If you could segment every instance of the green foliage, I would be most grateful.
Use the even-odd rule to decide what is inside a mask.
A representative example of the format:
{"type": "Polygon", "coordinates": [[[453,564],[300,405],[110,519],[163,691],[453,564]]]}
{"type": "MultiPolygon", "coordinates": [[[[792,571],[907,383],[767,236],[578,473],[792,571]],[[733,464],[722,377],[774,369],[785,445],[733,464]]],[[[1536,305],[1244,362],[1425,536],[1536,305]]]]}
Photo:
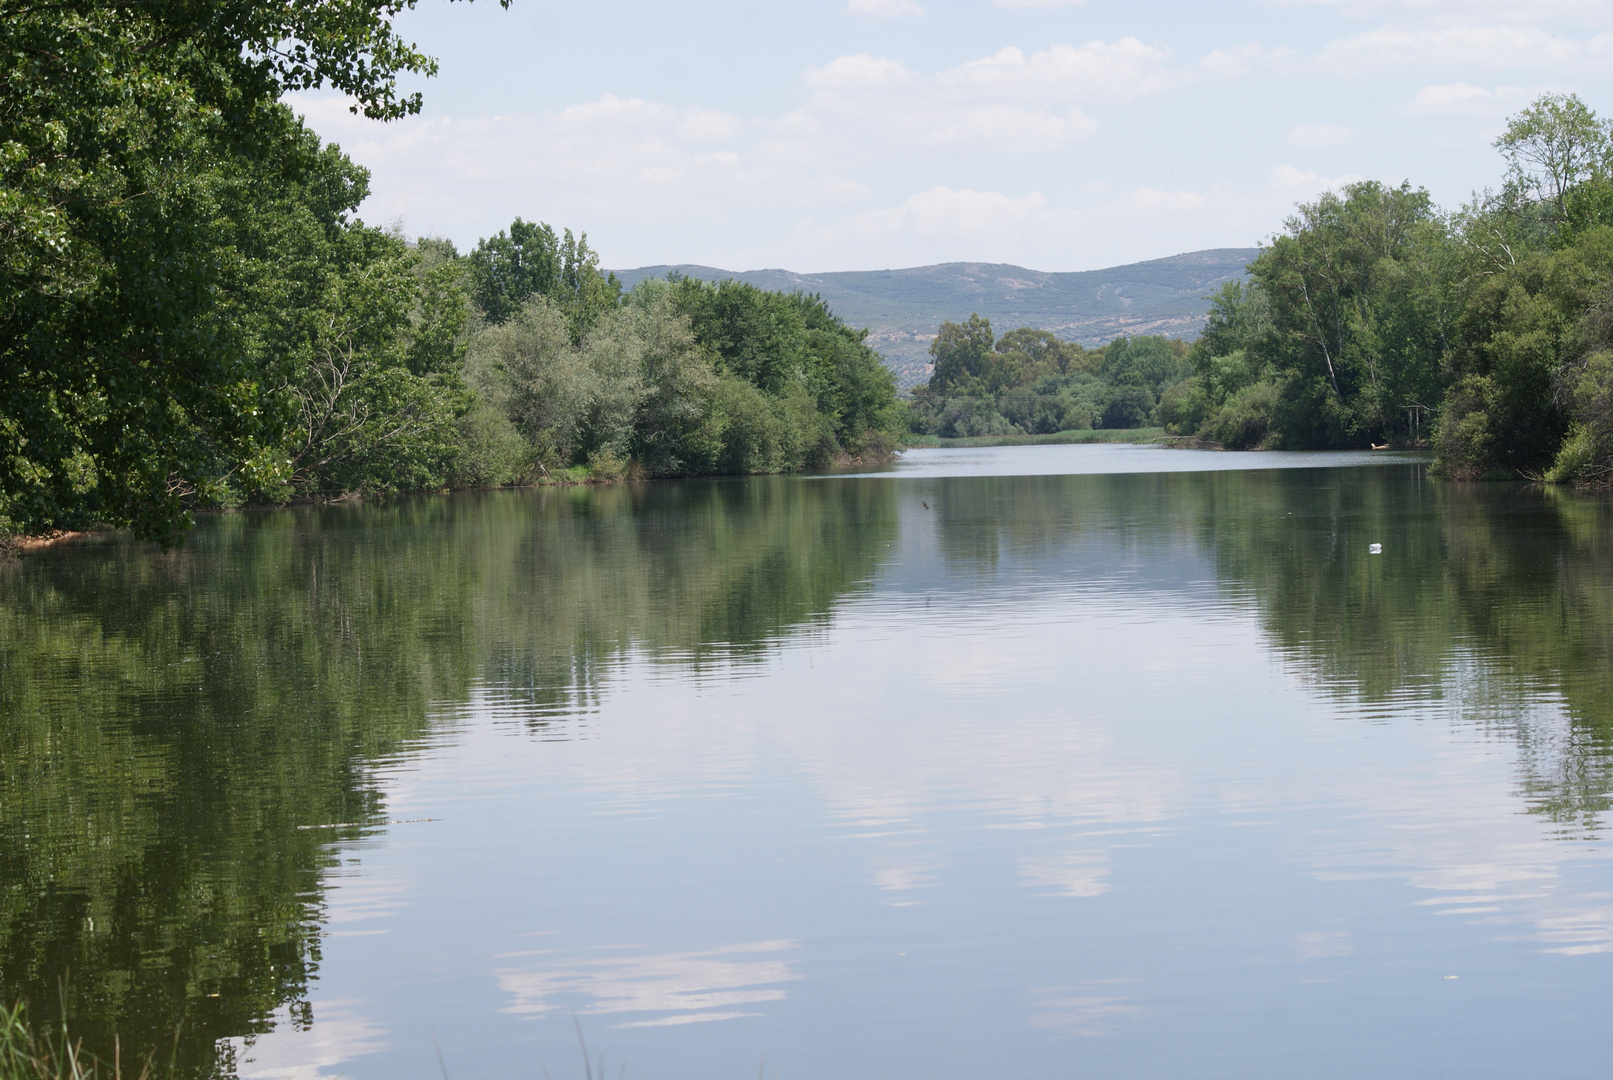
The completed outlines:
{"type": "Polygon", "coordinates": [[[1606,176],[1609,155],[1612,150],[1606,125],[1576,95],[1544,94],[1510,120],[1506,131],[1493,143],[1507,161],[1507,186],[1542,205],[1561,229],[1570,219],[1570,193],[1584,181],[1606,176]]]}
{"type": "Polygon", "coordinates": [[[366,505],[306,505],[271,514],[214,516],[197,527],[181,551],[155,552],[123,535],[0,565],[0,867],[0,1002],[31,1001],[35,1020],[64,1015],[85,1052],[110,1063],[120,1039],[124,1076],[135,1077],[149,1053],[173,1077],[232,1076],[221,1040],[268,1031],[277,1009],[304,1024],[320,965],[327,876],[340,862],[332,841],[357,841],[389,817],[372,765],[418,746],[441,702],[465,701],[477,684],[501,687],[538,728],[562,705],[594,692],[624,658],[645,651],[742,663],[821,615],[876,570],[896,530],[896,492],[885,484],[802,484],[761,477],[747,482],[497,492],[366,505]]]}
{"type": "Polygon", "coordinates": [[[1271,382],[1255,382],[1241,387],[1227,396],[1219,406],[1201,421],[1195,430],[1201,437],[1231,450],[1255,449],[1268,445],[1272,440],[1283,398],[1282,385],[1271,382]]]}
{"type": "MultiPolygon", "coordinates": [[[[820,297],[766,291],[736,281],[713,283],[674,276],[669,287],[671,310],[688,321],[692,335],[718,374],[736,376],[788,406],[778,415],[803,417],[801,401],[810,401],[820,419],[799,430],[804,463],[840,456],[881,458],[889,453],[900,430],[903,415],[896,399],[894,378],[865,340],[866,332],[854,330],[835,317],[820,297]]],[[[781,419],[787,426],[798,421],[781,419]]]]}
{"type": "Polygon", "coordinates": [[[932,391],[945,392],[953,390],[970,391],[982,377],[990,361],[995,338],[988,320],[972,313],[966,323],[943,322],[929,349],[933,362],[933,371],[928,385],[932,391]]]}
{"type": "Polygon", "coordinates": [[[1283,378],[1288,408],[1282,437],[1290,446],[1364,446],[1367,442],[1414,437],[1422,414],[1434,406],[1442,388],[1442,352],[1453,315],[1447,286],[1446,229],[1424,191],[1363,181],[1301,207],[1282,235],[1251,265],[1251,280],[1262,293],[1271,328],[1248,345],[1255,357],[1283,378]]]}
{"type": "Polygon", "coordinates": [[[1576,329],[1577,342],[1569,361],[1558,369],[1556,383],[1559,397],[1571,418],[1571,427],[1545,478],[1552,481],[1601,486],[1613,485],[1613,307],[1606,289],[1592,302],[1576,329]]]}
{"type": "Polygon", "coordinates": [[[527,223],[517,216],[507,233],[501,230],[495,237],[482,240],[467,258],[472,297],[488,323],[501,324],[515,316],[533,297],[542,297],[558,305],[565,312],[574,339],[578,340],[597,319],[619,302],[622,289],[614,275],[600,275],[597,254],[588,247],[586,232],[576,239],[568,228],[561,239],[547,223],[527,223]]]}
{"type": "Polygon", "coordinates": [[[601,311],[577,339],[564,306],[538,295],[505,323],[487,328],[473,340],[467,371],[483,402],[494,403],[508,423],[503,428],[489,411],[476,412],[479,453],[514,454],[497,464],[478,467],[485,476],[556,476],[581,465],[594,480],[641,472],[654,476],[791,471],[840,456],[889,454],[901,423],[891,376],[872,351],[817,300],[727,283],[709,285],[688,279],[643,282],[621,304],[601,311]]]}
{"type": "Polygon", "coordinates": [[[1433,443],[1440,472],[1457,479],[1535,477],[1575,483],[1604,483],[1613,473],[1613,375],[1604,356],[1613,341],[1606,312],[1613,287],[1613,193],[1608,126],[1574,96],[1546,95],[1515,117],[1496,144],[1508,162],[1507,186],[1445,217],[1434,210],[1425,192],[1361,182],[1301,207],[1282,234],[1251,264],[1248,284],[1228,284],[1212,299],[1206,330],[1192,351],[1193,381],[1169,392],[1156,413],[1170,428],[1232,446],[1271,445],[1294,448],[1433,443]]]}
{"type": "Polygon", "coordinates": [[[1191,371],[1187,361],[1188,347],[1185,342],[1159,337],[1120,337],[1104,348],[1100,370],[1104,379],[1115,386],[1141,389],[1147,392],[1149,409],[1163,390],[1183,380],[1191,371]]]}
{"type": "Polygon", "coordinates": [[[1155,412],[1155,418],[1168,433],[1174,435],[1192,434],[1198,430],[1210,412],[1209,397],[1202,379],[1195,375],[1167,389],[1162,395],[1155,412]]]}
{"type": "Polygon", "coordinates": [[[341,230],[318,270],[318,285],[284,315],[289,326],[272,361],[288,376],[281,393],[293,410],[288,442],[290,469],[287,487],[278,491],[261,487],[247,495],[339,495],[350,491],[385,492],[441,487],[449,474],[460,417],[471,405],[460,375],[458,332],[464,310],[455,279],[435,270],[420,271],[421,257],[397,238],[360,225],[341,230]]]}
{"type": "Polygon", "coordinates": [[[1087,350],[1047,331],[1024,327],[995,339],[989,320],[973,315],[966,324],[944,322],[930,348],[935,365],[928,385],[915,388],[910,399],[909,425],[915,433],[954,439],[1085,430],[1095,427],[1136,428],[1150,423],[1162,391],[1184,379],[1189,372],[1186,343],[1155,337],[1118,338],[1100,350],[1087,350]]]}
{"type": "Polygon", "coordinates": [[[352,96],[355,109],[382,120],[418,111],[419,95],[399,95],[399,73],[431,74],[434,62],[395,35],[391,20],[409,0],[286,0],[252,3],[3,0],[0,8],[0,305],[0,530],[37,531],[105,522],[171,541],[189,523],[191,507],[289,483],[286,402],[269,400],[289,377],[272,351],[287,304],[295,304],[309,223],[337,231],[364,194],[365,174],[312,138],[277,100],[287,91],[329,86],[352,96]]]}

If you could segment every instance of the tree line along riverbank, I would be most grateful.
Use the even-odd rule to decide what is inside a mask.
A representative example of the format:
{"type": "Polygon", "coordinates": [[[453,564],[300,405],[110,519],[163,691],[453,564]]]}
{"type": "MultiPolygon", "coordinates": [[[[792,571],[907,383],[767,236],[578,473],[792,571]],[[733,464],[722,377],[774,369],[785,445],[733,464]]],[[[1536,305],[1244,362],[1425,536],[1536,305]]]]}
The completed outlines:
{"type": "Polygon", "coordinates": [[[353,216],[368,193],[368,174],[333,145],[323,144],[281,100],[287,91],[329,87],[351,95],[355,110],[382,121],[418,112],[421,97],[398,91],[399,74],[433,74],[435,61],[394,34],[389,0],[231,5],[80,0],[46,5],[0,0],[0,74],[7,100],[0,122],[0,534],[44,534],[106,524],[172,542],[202,508],[370,493],[596,478],[768,472],[889,455],[905,427],[893,379],[876,354],[817,298],[686,280],[648,281],[625,293],[580,236],[521,221],[462,255],[444,240],[409,240],[353,216]]]}
{"type": "Polygon", "coordinates": [[[288,91],[334,87],[378,122],[418,112],[421,97],[398,90],[399,74],[432,74],[435,62],[393,33],[389,0],[152,5],[92,0],[47,5],[0,0],[0,77],[8,91],[0,132],[0,535],[51,534],[105,524],[171,543],[202,508],[454,487],[791,470],[888,456],[904,439],[1032,436],[1150,426],[1229,448],[1431,445],[1451,478],[1527,477],[1595,485],[1613,479],[1613,144],[1606,124],[1574,96],[1545,96],[1514,119],[1497,143],[1507,168],[1503,185],[1448,213],[1408,184],[1357,183],[1301,207],[1237,282],[1211,298],[1207,329],[1195,345],[1139,336],[1088,350],[1027,327],[998,336],[984,319],[944,324],[932,345],[933,377],[904,402],[877,354],[817,298],[672,277],[626,289],[599,268],[585,236],[520,220],[463,254],[443,239],[409,239],[356,218],[369,176],[334,145],[323,144],[281,100],[288,91]]]}
{"type": "Polygon", "coordinates": [[[1364,180],[1302,205],[1250,265],[1248,278],[1210,296],[1206,329],[1193,345],[1141,337],[1088,351],[1043,331],[1020,329],[996,338],[985,319],[946,324],[932,346],[933,375],[912,397],[914,430],[941,436],[1008,436],[1153,424],[1206,446],[1301,449],[1429,446],[1436,451],[1436,469],[1454,479],[1535,479],[1598,487],[1613,483],[1613,137],[1609,124],[1573,95],[1546,95],[1513,118],[1496,144],[1506,169],[1502,184],[1452,211],[1440,210],[1424,190],[1364,180]]]}

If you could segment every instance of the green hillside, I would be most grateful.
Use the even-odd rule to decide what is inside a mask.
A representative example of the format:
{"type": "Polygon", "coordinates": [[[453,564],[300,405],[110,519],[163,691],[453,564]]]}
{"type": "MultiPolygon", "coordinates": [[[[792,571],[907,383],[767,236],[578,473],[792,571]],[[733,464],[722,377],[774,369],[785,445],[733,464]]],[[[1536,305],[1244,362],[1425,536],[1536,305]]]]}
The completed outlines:
{"type": "Polygon", "coordinates": [[[1063,273],[1041,272],[1007,264],[954,263],[895,270],[802,274],[776,269],[736,272],[696,265],[656,266],[614,271],[627,287],[647,277],[661,277],[673,271],[704,280],[738,279],[765,289],[817,293],[847,324],[870,329],[870,343],[885,357],[904,386],[924,380],[928,345],[943,319],[965,319],[972,311],[989,318],[1000,331],[1026,325],[1051,330],[1072,341],[1095,346],[1122,334],[1157,334],[1175,337],[1195,337],[1202,325],[1209,294],[1230,278],[1241,278],[1258,248],[1206,250],[1101,270],[1063,273]]]}

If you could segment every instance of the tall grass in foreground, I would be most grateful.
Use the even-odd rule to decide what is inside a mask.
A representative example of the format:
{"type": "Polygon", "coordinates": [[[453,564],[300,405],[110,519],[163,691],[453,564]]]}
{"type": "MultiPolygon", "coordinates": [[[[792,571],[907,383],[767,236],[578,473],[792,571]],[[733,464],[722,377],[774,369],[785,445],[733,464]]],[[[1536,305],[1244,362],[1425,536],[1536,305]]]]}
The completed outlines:
{"type": "MultiPolygon", "coordinates": [[[[123,1064],[116,1040],[113,1060],[108,1063],[85,1051],[81,1042],[70,1035],[65,1019],[57,1026],[37,1027],[30,1023],[26,1003],[19,1003],[8,1009],[0,1005],[0,1080],[123,1080],[123,1064]]],[[[131,1075],[131,1080],[156,1080],[154,1050],[131,1075]]],[[[170,1060],[168,1072],[173,1072],[170,1060]]]]}

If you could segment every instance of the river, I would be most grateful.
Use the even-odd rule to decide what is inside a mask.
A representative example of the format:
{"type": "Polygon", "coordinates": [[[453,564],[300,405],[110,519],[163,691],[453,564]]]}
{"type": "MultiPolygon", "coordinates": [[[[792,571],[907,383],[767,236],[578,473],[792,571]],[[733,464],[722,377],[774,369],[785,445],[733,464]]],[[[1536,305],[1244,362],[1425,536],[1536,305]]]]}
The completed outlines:
{"type": "Polygon", "coordinates": [[[1605,997],[1613,981],[1613,501],[1536,486],[1443,484],[1416,454],[1235,454],[1100,445],[913,451],[890,468],[856,473],[463,494],[210,516],[172,553],[109,535],[39,551],[0,566],[0,997],[67,1020],[93,1051],[173,1054],[178,1075],[281,1078],[720,1077],[1588,1077],[1606,1074],[1605,997]]]}

